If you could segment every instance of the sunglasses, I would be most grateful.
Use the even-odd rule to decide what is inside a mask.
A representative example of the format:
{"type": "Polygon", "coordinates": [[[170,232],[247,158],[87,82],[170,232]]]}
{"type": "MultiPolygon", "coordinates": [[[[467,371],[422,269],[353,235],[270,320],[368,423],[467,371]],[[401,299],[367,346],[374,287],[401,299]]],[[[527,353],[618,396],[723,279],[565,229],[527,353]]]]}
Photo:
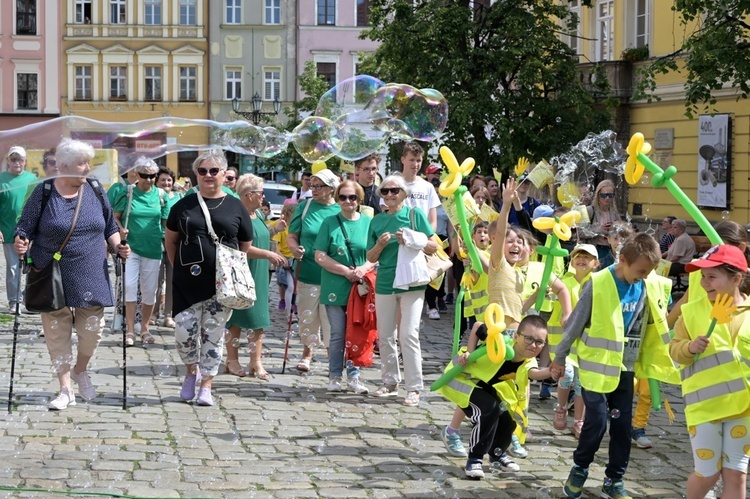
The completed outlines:
{"type": "Polygon", "coordinates": [[[399,187],[394,187],[392,188],[381,188],[380,191],[383,196],[391,194],[396,195],[397,195],[403,190],[399,187]]]}
{"type": "Polygon", "coordinates": [[[225,180],[229,181],[233,181],[237,178],[234,176],[225,176],[225,180]]]}
{"type": "Polygon", "coordinates": [[[56,166],[56,164],[57,164],[55,159],[47,159],[45,162],[46,165],[49,166],[56,166]]]}
{"type": "Polygon", "coordinates": [[[216,176],[220,173],[221,169],[216,167],[208,169],[202,167],[198,167],[197,170],[198,175],[203,176],[207,176],[205,175],[210,174],[212,176],[216,176]]]}
{"type": "Polygon", "coordinates": [[[358,201],[358,196],[356,195],[349,195],[339,194],[338,198],[340,202],[344,202],[348,200],[350,202],[354,202],[358,201]]]}
{"type": "Polygon", "coordinates": [[[600,193],[599,196],[603,199],[610,198],[614,198],[616,194],[612,193],[600,193]]]}
{"type": "Polygon", "coordinates": [[[141,179],[148,180],[155,180],[158,174],[152,174],[140,173],[138,174],[141,179]]]}

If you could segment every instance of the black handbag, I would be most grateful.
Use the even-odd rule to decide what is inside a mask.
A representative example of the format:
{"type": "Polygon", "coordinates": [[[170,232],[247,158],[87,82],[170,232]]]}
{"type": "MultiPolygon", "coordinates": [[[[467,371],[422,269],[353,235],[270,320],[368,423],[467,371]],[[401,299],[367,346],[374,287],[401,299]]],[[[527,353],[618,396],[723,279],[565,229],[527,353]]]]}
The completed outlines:
{"type": "Polygon", "coordinates": [[[77,223],[83,198],[83,185],[78,191],[78,200],[70,229],[58,251],[54,254],[51,262],[43,269],[38,269],[32,265],[28,269],[25,292],[25,305],[28,310],[34,312],[51,312],[64,308],[66,304],[60,266],[61,253],[67,244],[77,223]]]}

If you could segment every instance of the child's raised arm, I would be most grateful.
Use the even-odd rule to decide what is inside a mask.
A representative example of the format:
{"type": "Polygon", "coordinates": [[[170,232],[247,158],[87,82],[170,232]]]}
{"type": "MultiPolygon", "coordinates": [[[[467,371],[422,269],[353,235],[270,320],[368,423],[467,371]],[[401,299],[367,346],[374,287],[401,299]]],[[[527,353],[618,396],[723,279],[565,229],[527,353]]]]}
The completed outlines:
{"type": "Polygon", "coordinates": [[[492,268],[496,268],[504,256],[506,231],[508,226],[508,217],[511,206],[518,197],[515,191],[516,187],[516,183],[515,179],[511,178],[504,184],[502,194],[503,204],[501,208],[497,222],[495,236],[490,251],[491,256],[490,261],[492,268]]]}

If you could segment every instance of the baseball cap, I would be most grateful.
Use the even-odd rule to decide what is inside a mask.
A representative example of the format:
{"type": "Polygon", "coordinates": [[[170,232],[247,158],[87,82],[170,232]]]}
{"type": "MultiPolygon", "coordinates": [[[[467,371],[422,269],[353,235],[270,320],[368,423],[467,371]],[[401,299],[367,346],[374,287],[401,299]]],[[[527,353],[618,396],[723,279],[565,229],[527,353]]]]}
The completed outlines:
{"type": "Polygon", "coordinates": [[[746,258],[744,254],[738,247],[726,244],[721,245],[717,245],[711,248],[699,259],[689,263],[684,267],[689,273],[704,268],[714,268],[726,263],[731,266],[744,273],[747,273],[748,267],[746,258]]]}
{"type": "Polygon", "coordinates": [[[338,188],[339,182],[338,177],[329,169],[323,169],[312,175],[312,178],[317,178],[326,185],[334,189],[338,188]]]}
{"type": "Polygon", "coordinates": [[[12,146],[9,150],[5,158],[9,158],[11,155],[16,154],[24,158],[24,160],[27,156],[26,151],[23,147],[19,146],[12,146]]]}
{"type": "Polygon", "coordinates": [[[442,171],[442,167],[438,165],[434,164],[430,164],[425,170],[426,174],[434,174],[439,172],[442,171]]]}
{"type": "Polygon", "coordinates": [[[575,256],[576,253],[584,252],[598,259],[598,254],[597,250],[595,246],[591,244],[577,244],[571,253],[571,257],[575,256]]]}
{"type": "Polygon", "coordinates": [[[532,216],[533,221],[538,218],[549,217],[553,216],[554,210],[551,206],[545,205],[540,205],[534,209],[532,216]]]}

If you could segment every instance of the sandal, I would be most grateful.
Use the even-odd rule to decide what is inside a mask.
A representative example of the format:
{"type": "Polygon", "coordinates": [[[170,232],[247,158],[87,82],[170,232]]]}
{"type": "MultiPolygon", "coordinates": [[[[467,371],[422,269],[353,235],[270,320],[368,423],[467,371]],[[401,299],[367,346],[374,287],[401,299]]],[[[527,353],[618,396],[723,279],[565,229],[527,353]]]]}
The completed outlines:
{"type": "Polygon", "coordinates": [[[154,344],[155,342],[155,338],[147,331],[145,331],[141,333],[141,340],[143,344],[154,344]]]}
{"type": "Polygon", "coordinates": [[[270,375],[262,366],[258,367],[252,367],[252,365],[248,367],[248,372],[249,376],[252,376],[256,378],[264,381],[268,381],[270,379],[270,375]]]}
{"type": "Polygon", "coordinates": [[[225,373],[234,375],[241,378],[246,376],[247,374],[242,368],[238,360],[227,360],[225,364],[225,373]]]}
{"type": "Polygon", "coordinates": [[[125,346],[127,347],[134,346],[135,342],[135,333],[133,332],[127,332],[125,338],[125,346]]]}
{"type": "Polygon", "coordinates": [[[297,364],[296,369],[303,372],[308,372],[310,369],[311,359],[305,358],[304,358],[297,364]]]}
{"type": "Polygon", "coordinates": [[[176,325],[175,322],[172,317],[168,316],[164,319],[163,323],[163,327],[171,328],[175,328],[176,325]]]}

